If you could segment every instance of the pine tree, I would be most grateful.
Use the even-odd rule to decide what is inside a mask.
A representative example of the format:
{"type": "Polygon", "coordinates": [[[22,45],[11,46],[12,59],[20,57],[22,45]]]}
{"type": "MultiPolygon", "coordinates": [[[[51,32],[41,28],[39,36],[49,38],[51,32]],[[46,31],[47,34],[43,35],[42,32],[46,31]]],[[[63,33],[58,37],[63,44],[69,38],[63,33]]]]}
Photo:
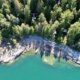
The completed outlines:
{"type": "Polygon", "coordinates": [[[36,11],[38,15],[42,12],[43,12],[44,8],[44,2],[42,0],[38,0],[37,5],[36,11]]]}
{"type": "Polygon", "coordinates": [[[16,15],[18,16],[23,13],[23,5],[17,0],[13,0],[14,7],[16,15]]]}
{"type": "Polygon", "coordinates": [[[25,5],[24,12],[25,18],[25,22],[29,23],[30,19],[30,7],[27,5],[25,5]]]}

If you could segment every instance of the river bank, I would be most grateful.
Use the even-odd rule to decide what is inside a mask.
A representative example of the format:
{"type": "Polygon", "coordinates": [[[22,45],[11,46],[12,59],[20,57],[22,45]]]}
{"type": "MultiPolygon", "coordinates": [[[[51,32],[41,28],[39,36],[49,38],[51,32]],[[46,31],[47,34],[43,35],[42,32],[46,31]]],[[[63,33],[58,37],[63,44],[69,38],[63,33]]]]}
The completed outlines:
{"type": "Polygon", "coordinates": [[[60,49],[63,51],[61,51],[63,55],[62,54],[62,58],[66,60],[70,60],[74,62],[75,63],[80,64],[80,52],[75,51],[71,49],[67,46],[62,44],[59,45],[54,42],[51,41],[47,39],[44,39],[38,36],[28,36],[30,37],[25,37],[21,39],[22,40],[18,42],[14,48],[12,48],[12,47],[8,49],[5,45],[5,47],[1,46],[0,49],[0,62],[3,63],[9,63],[15,60],[16,58],[25,53],[33,50],[33,53],[37,54],[35,53],[38,53],[42,58],[43,55],[48,56],[50,56],[50,54],[56,56],[54,57],[58,57],[60,50],[60,49]]]}

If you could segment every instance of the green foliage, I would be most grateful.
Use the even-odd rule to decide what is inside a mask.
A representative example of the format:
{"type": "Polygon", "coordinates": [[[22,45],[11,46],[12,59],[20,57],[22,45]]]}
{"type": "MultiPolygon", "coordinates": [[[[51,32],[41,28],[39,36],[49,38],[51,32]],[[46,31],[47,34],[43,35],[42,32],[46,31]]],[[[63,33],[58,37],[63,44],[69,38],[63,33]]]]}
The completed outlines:
{"type": "Polygon", "coordinates": [[[49,36],[53,39],[55,39],[55,35],[57,34],[56,30],[59,26],[60,25],[59,21],[56,20],[50,27],[49,30],[49,36]]]}
{"type": "Polygon", "coordinates": [[[42,12],[44,11],[44,4],[43,0],[38,0],[36,11],[38,15],[42,12]]]}
{"type": "Polygon", "coordinates": [[[25,5],[24,12],[25,18],[25,22],[29,23],[30,19],[30,7],[27,5],[25,5]]]}
{"type": "Polygon", "coordinates": [[[61,0],[61,5],[63,9],[65,9],[67,2],[67,0],[61,0]]]}
{"type": "Polygon", "coordinates": [[[72,9],[76,7],[77,3],[76,4],[77,0],[61,0],[61,5],[64,11],[64,9],[72,9]]]}
{"type": "Polygon", "coordinates": [[[1,32],[2,37],[8,39],[11,37],[12,37],[12,31],[10,27],[5,27],[7,28],[3,28],[1,32]]]}
{"type": "Polygon", "coordinates": [[[15,45],[16,45],[17,41],[16,39],[12,39],[12,44],[15,45]]]}
{"type": "Polygon", "coordinates": [[[44,9],[44,13],[47,20],[48,22],[50,20],[51,16],[51,7],[49,6],[50,7],[45,7],[44,9]]]}
{"type": "Polygon", "coordinates": [[[21,24],[22,32],[23,35],[28,35],[30,33],[30,29],[29,25],[27,25],[23,23],[21,24]]]}
{"type": "Polygon", "coordinates": [[[11,24],[9,24],[11,23],[7,21],[3,14],[0,13],[0,29],[7,28],[5,27],[10,27],[11,24]]]}
{"type": "Polygon", "coordinates": [[[2,8],[3,14],[5,14],[5,15],[10,13],[10,7],[9,3],[5,2],[7,3],[3,3],[2,8]]]}
{"type": "Polygon", "coordinates": [[[0,0],[0,41],[5,39],[10,43],[15,45],[17,41],[18,40],[22,38],[23,36],[36,34],[38,35],[42,35],[40,36],[45,37],[49,39],[54,40],[59,43],[63,43],[66,44],[66,43],[70,46],[78,50],[80,50],[80,0],[0,0]]]}
{"type": "Polygon", "coordinates": [[[16,25],[12,27],[14,36],[16,36],[14,37],[18,39],[18,40],[22,38],[22,37],[26,35],[33,34],[34,32],[34,28],[33,27],[29,27],[29,25],[22,23],[21,26],[17,25],[16,25]]]}
{"type": "Polygon", "coordinates": [[[70,10],[71,9],[75,8],[77,3],[76,4],[77,0],[69,0],[71,1],[67,0],[70,10]]]}
{"type": "Polygon", "coordinates": [[[2,39],[1,31],[0,32],[0,43],[2,39]]]}
{"type": "Polygon", "coordinates": [[[70,44],[70,46],[80,50],[80,22],[77,22],[73,24],[72,23],[71,28],[70,26],[67,36],[68,36],[67,40],[69,40],[67,42],[69,46],[70,44]]]}
{"type": "Polygon", "coordinates": [[[70,23],[72,19],[74,19],[73,11],[72,13],[69,9],[65,11],[61,14],[61,20],[64,20],[68,22],[66,23],[70,23]]]}
{"type": "Polygon", "coordinates": [[[47,37],[48,39],[49,35],[48,31],[50,26],[46,21],[42,23],[41,35],[44,37],[47,37]],[[47,35],[46,36],[46,34],[47,34],[47,35]]]}
{"type": "Polygon", "coordinates": [[[2,8],[2,6],[5,0],[0,0],[0,8],[2,8]]]}
{"type": "Polygon", "coordinates": [[[63,37],[64,37],[64,36],[63,32],[64,34],[64,30],[68,30],[68,29],[70,26],[71,22],[74,18],[73,11],[72,13],[69,9],[67,10],[62,13],[61,12],[61,16],[59,20],[60,20],[60,24],[57,30],[58,34],[59,32],[58,36],[63,37]]]}
{"type": "Polygon", "coordinates": [[[45,5],[49,7],[49,5],[52,9],[55,4],[56,4],[56,0],[43,0],[45,5]]]}
{"type": "Polygon", "coordinates": [[[58,20],[59,19],[61,15],[62,9],[60,6],[56,5],[53,7],[53,11],[51,11],[51,19],[53,23],[56,19],[58,20]]]}
{"type": "Polygon", "coordinates": [[[12,25],[15,24],[19,24],[19,18],[14,16],[15,15],[10,14],[9,16],[7,13],[6,17],[9,21],[9,23],[10,21],[12,25]]]}
{"type": "Polygon", "coordinates": [[[40,22],[44,22],[46,19],[44,14],[42,12],[39,16],[38,21],[40,22]]]}
{"type": "Polygon", "coordinates": [[[23,35],[23,30],[21,26],[17,25],[13,26],[13,33],[15,36],[15,38],[20,39],[23,35]]]}
{"type": "Polygon", "coordinates": [[[23,12],[23,6],[20,2],[19,0],[13,0],[14,8],[15,14],[18,16],[22,14],[23,12]]]}

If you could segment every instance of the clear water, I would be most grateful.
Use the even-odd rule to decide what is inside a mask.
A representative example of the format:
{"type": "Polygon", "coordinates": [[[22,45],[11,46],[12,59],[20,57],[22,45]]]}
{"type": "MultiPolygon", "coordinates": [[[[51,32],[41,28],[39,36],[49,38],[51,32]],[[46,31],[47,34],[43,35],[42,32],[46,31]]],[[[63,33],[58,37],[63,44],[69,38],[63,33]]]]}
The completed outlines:
{"type": "Polygon", "coordinates": [[[12,64],[8,65],[0,65],[0,80],[80,80],[80,68],[78,67],[73,66],[68,64],[64,62],[65,63],[60,63],[56,62],[53,66],[48,65],[42,62],[41,58],[37,55],[33,55],[35,56],[30,56],[26,58],[27,57],[23,58],[19,58],[21,59],[12,64]]]}

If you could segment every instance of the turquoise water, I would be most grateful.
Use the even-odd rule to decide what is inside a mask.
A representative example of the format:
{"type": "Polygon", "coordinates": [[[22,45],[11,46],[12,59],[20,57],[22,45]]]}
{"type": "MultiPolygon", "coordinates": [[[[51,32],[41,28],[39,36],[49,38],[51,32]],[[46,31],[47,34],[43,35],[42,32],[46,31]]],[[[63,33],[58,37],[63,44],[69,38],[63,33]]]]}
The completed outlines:
{"type": "Polygon", "coordinates": [[[37,55],[33,55],[35,56],[29,56],[26,58],[27,57],[21,58],[19,60],[12,64],[8,65],[0,65],[0,80],[80,80],[80,68],[78,67],[73,66],[68,64],[64,62],[63,63],[59,62],[61,63],[58,62],[56,63],[52,66],[46,64],[42,62],[41,58],[37,55]]]}

